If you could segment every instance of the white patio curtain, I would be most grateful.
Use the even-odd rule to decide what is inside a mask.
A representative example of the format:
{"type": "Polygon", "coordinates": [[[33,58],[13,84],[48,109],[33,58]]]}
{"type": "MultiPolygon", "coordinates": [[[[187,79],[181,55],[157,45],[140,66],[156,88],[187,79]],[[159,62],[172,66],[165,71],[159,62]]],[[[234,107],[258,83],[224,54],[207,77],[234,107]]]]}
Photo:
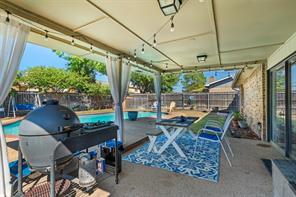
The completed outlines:
{"type": "Polygon", "coordinates": [[[106,67],[108,78],[108,80],[111,92],[115,105],[115,124],[119,126],[118,135],[118,140],[123,142],[124,140],[123,129],[124,131],[123,118],[123,111],[122,104],[127,94],[130,81],[130,76],[131,68],[130,64],[126,61],[120,58],[108,57],[106,61],[106,67]]]}
{"type": "MultiPolygon", "coordinates": [[[[30,31],[30,28],[11,17],[9,22],[6,21],[6,13],[0,12],[0,105],[2,105],[9,92],[17,73],[21,58],[23,54],[28,35],[30,31]]],[[[0,176],[0,196],[11,196],[11,192],[10,175],[7,154],[7,147],[2,125],[0,120],[0,176]]]]}
{"type": "Polygon", "coordinates": [[[161,119],[161,74],[162,73],[158,72],[154,75],[154,87],[157,100],[157,121],[160,121],[161,119]]]}

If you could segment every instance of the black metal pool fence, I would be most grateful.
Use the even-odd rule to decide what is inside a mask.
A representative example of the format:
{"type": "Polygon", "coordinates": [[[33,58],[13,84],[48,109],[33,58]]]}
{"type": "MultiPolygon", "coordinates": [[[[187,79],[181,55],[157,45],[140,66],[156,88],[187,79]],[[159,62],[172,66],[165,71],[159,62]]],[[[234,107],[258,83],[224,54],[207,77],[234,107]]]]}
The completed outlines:
{"type": "MultiPolygon", "coordinates": [[[[168,107],[173,100],[176,104],[176,109],[182,109],[209,110],[216,107],[220,109],[226,109],[234,111],[239,110],[240,106],[240,97],[239,92],[219,92],[215,93],[170,93],[162,94],[162,106],[168,107]]],[[[95,109],[93,110],[112,108],[113,106],[113,101],[111,95],[106,95],[88,96],[83,94],[77,93],[44,93],[22,92],[16,92],[14,95],[16,105],[17,104],[34,104],[37,95],[41,101],[51,99],[58,99],[60,104],[68,107],[76,111],[95,109]]],[[[125,104],[125,108],[138,108],[148,110],[152,108],[153,104],[156,100],[155,94],[129,94],[126,99],[125,104]]],[[[7,97],[3,106],[7,112],[10,97],[7,97]]]]}

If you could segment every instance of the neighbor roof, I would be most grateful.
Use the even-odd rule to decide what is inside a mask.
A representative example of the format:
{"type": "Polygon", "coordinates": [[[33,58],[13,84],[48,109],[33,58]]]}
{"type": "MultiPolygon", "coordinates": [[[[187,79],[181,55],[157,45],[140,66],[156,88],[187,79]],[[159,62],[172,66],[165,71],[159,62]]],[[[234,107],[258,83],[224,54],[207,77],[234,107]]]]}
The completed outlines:
{"type": "Polygon", "coordinates": [[[209,89],[219,86],[226,84],[234,80],[233,79],[230,75],[229,77],[226,77],[215,81],[207,84],[206,83],[205,88],[209,89]]]}

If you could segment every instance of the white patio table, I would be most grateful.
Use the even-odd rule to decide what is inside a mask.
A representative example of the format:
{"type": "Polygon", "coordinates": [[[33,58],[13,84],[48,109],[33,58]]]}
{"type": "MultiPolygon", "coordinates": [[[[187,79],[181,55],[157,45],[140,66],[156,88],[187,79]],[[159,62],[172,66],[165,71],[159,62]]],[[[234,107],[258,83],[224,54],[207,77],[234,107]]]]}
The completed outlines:
{"type": "Polygon", "coordinates": [[[177,137],[183,133],[185,131],[187,131],[191,124],[192,125],[197,119],[198,121],[198,117],[189,117],[180,116],[169,119],[163,119],[155,124],[162,130],[162,131],[167,138],[167,140],[161,147],[157,152],[161,154],[167,149],[170,144],[172,144],[178,153],[181,157],[186,158],[186,156],[179,146],[176,142],[177,137]]]}

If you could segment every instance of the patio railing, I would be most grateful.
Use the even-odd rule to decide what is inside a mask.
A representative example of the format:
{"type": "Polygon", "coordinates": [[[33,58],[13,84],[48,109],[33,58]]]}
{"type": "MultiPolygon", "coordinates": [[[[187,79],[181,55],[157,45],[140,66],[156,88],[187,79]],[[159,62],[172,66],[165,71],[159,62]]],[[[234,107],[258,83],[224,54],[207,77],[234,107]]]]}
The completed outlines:
{"type": "MultiPolygon", "coordinates": [[[[162,106],[169,106],[173,100],[176,104],[177,109],[188,109],[205,110],[209,110],[217,106],[220,109],[226,109],[230,110],[235,111],[239,110],[240,106],[240,96],[238,92],[221,92],[217,93],[182,93],[166,94],[162,94],[162,106]]],[[[125,103],[126,108],[136,108],[151,109],[152,105],[157,100],[155,94],[131,94],[126,99],[126,105],[125,103]]]]}

